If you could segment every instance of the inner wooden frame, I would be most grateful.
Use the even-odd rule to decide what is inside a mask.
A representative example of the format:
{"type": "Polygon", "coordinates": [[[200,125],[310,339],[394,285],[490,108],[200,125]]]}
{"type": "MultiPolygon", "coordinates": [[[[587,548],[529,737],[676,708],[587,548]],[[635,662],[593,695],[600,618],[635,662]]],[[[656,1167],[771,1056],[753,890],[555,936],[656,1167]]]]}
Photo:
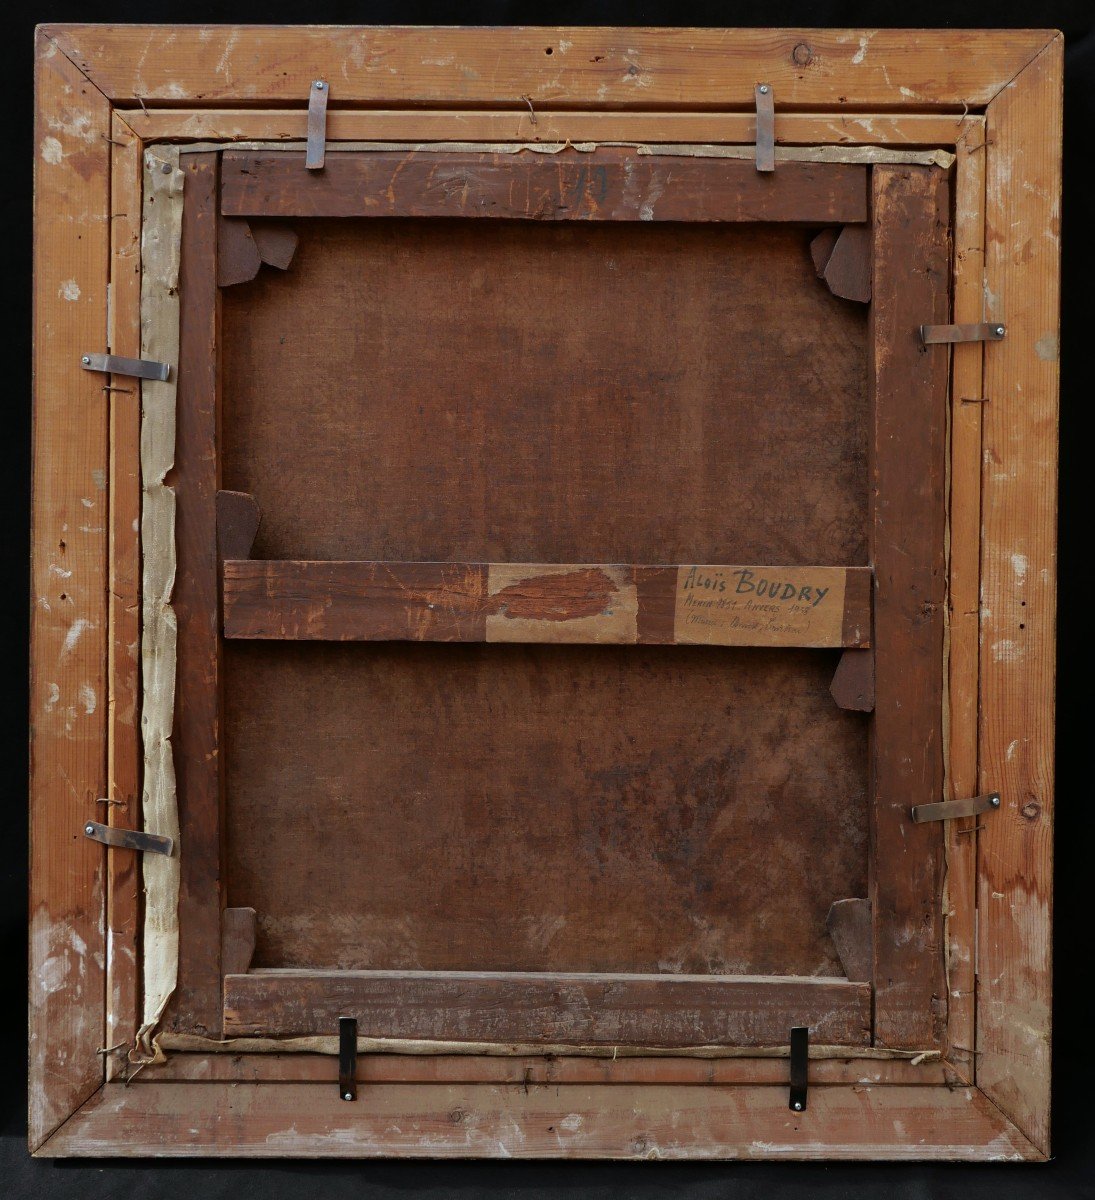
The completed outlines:
{"type": "MultiPolygon", "coordinates": [[[[875,1045],[910,1050],[935,1049],[942,992],[939,827],[906,829],[908,804],[932,801],[942,789],[942,684],[945,356],[923,354],[916,342],[917,313],[946,320],[948,191],[945,173],[931,167],[874,168],[875,293],[870,337],[895,346],[871,377],[871,493],[887,496],[886,517],[871,504],[867,520],[874,572],[885,585],[875,594],[875,622],[886,651],[877,668],[870,811],[870,873],[875,953],[873,1015],[865,986],[842,980],[814,981],[721,977],[590,976],[588,988],[620,995],[590,1016],[576,976],[466,976],[458,990],[465,1017],[449,1017],[441,1001],[454,991],[440,975],[412,972],[313,973],[270,971],[226,978],[224,1026],[215,1003],[220,989],[220,921],[226,870],[214,868],[222,844],[223,768],[215,610],[218,583],[208,549],[216,540],[215,498],[218,488],[216,330],[220,328],[216,234],[218,193],[222,217],[445,217],[590,220],[861,222],[867,217],[870,169],[854,164],[788,163],[769,181],[748,161],[705,158],[678,160],[613,147],[578,157],[377,151],[333,155],[322,177],[307,174],[297,154],[186,154],[181,278],[186,299],[182,329],[176,486],[180,530],[176,607],[180,620],[179,677],[187,699],[179,708],[174,740],[185,846],[180,929],[180,980],[167,1028],[179,1033],[313,1035],[334,1029],[339,1012],[382,1021],[393,1037],[455,1039],[522,1042],[674,1045],[685,1035],[676,1013],[695,995],[693,1043],[778,1043],[792,1024],[808,1024],[822,1043],[875,1045]],[[498,1007],[514,1007],[513,1021],[499,1020],[498,1007]],[[646,194],[659,196],[654,210],[644,209],[646,194]],[[910,283],[908,263],[925,261],[910,283]],[[550,996],[564,997],[552,1014],[550,996]]],[[[633,566],[641,614],[657,608],[656,586],[666,568],[633,566]]],[[[320,596],[330,597],[332,564],[266,564],[263,575],[309,566],[320,596]]],[[[523,628],[518,640],[572,641],[564,621],[523,628]]],[[[450,638],[451,631],[382,628],[379,637],[450,638]]],[[[246,563],[225,564],[226,602],[246,563]]],[[[387,564],[384,571],[423,571],[424,564],[387,564]]],[[[226,608],[226,633],[231,637],[238,600],[226,608]]],[[[438,579],[448,612],[454,587],[438,579]]],[[[295,636],[281,625],[265,637],[295,636]]],[[[660,621],[648,614],[641,627],[651,631],[660,621]]],[[[588,630],[572,640],[601,640],[588,630]]],[[[490,640],[472,629],[461,638],[490,640]]]]}
{"type": "MultiPolygon", "coordinates": [[[[32,1145],[47,1153],[413,1153],[417,1142],[381,1133],[398,1110],[405,1128],[459,1100],[481,1115],[475,1136],[457,1126],[434,1153],[484,1153],[492,1122],[517,1120],[529,1136],[512,1153],[629,1154],[740,1154],[762,1137],[775,1153],[803,1156],[1044,1157],[1048,1152],[1048,908],[1050,856],[1057,314],[1056,265],[1061,37],[1050,33],[871,33],[867,55],[852,31],[497,31],[508,52],[470,31],[228,30],[171,32],[173,61],[156,28],[63,27],[42,31],[39,44],[38,226],[62,205],[105,215],[110,177],[114,220],[92,222],[78,243],[55,255],[40,245],[36,288],[35,725],[32,823],[36,935],[31,972],[51,958],[62,986],[38,998],[32,1014],[32,1145]],[[102,848],[67,836],[74,793],[84,797],[77,818],[104,792],[130,805],[116,823],[136,821],[135,629],[136,400],[128,378],[108,392],[69,362],[72,344],[101,345],[111,280],[109,345],[115,353],[138,354],[135,249],[143,128],[161,137],[301,137],[303,111],[239,111],[241,53],[256,63],[247,103],[298,104],[332,59],[362,61],[341,88],[344,102],[387,103],[383,114],[332,111],[332,135],[527,138],[531,119],[571,136],[644,136],[671,129],[697,141],[750,141],[748,113],[589,112],[599,104],[632,104],[635,72],[644,75],[643,104],[746,104],[757,76],[772,80],[777,94],[777,140],[785,120],[798,142],[900,141],[958,146],[954,320],[1007,320],[1008,340],[993,347],[956,347],[952,382],[949,793],[1002,790],[1000,817],[971,835],[968,821],[947,830],[950,975],[949,1062],[971,1081],[975,1035],[978,1087],[940,1088],[921,1063],[916,1086],[879,1087],[884,1072],[861,1065],[811,1097],[812,1127],[788,1120],[781,1088],[745,1082],[732,1099],[672,1091],[598,1093],[581,1137],[538,1136],[549,1115],[536,1102],[521,1109],[499,1089],[442,1084],[380,1117],[388,1102],[380,1084],[370,1114],[327,1105],[326,1088],[286,1098],[285,1118],[299,1133],[272,1146],[266,1136],[281,1118],[276,1085],[261,1105],[267,1117],[231,1145],[219,1141],[214,1113],[227,1101],[226,1083],[193,1084],[186,1103],[200,1132],[191,1146],[164,1145],[155,1128],[176,1102],[168,1077],[193,1075],[182,1061],[155,1083],[121,1092],[100,1067],[102,952],[102,848]],[[661,1121],[662,1112],[703,1113],[704,1128],[721,1104],[720,1135],[701,1146],[661,1121]],[[108,480],[114,551],[108,589],[105,523],[70,519],[97,502],[89,480],[108,480]],[[423,65],[442,49],[463,63],[490,58],[473,87],[449,69],[423,65]],[[846,109],[838,116],[782,115],[780,104],[846,109]],[[562,77],[544,51],[566,41],[571,57],[562,77]],[[509,108],[493,112],[427,111],[462,101],[509,108]],[[791,57],[800,44],[831,69],[820,74],[791,57]],[[848,1085],[870,1079],[871,1122],[848,1085]],[[673,61],[681,54],[697,68],[684,91],[673,61]],[[1049,237],[1036,271],[1024,249],[1049,237]],[[110,706],[87,704],[87,686],[101,697],[110,678],[110,706]],[[198,95],[229,110],[183,110],[198,95]],[[974,890],[980,892],[974,1000],[974,890]],[[286,74],[263,68],[265,55],[293,65],[286,74]],[[147,62],[172,63],[156,83],[147,62]],[[156,87],[181,103],[157,108],[156,87]],[[578,112],[546,112],[561,97],[578,112]],[[985,492],[983,545],[979,536],[981,483],[985,492]],[[1020,191],[1006,183],[1015,174],[1032,185],[1020,191]],[[110,711],[109,764],[101,758],[110,711]],[[871,113],[888,104],[920,112],[871,113]],[[710,55],[719,56],[719,72],[702,70],[710,55]],[[511,99],[527,93],[535,112],[511,99]],[[389,74],[393,53],[405,70],[389,74]],[[72,934],[92,948],[72,950],[72,934]],[[981,639],[995,651],[979,660],[981,639]]],[[[132,866],[114,854],[107,906],[111,973],[107,1046],[126,1028],[135,976],[123,969],[136,932],[132,866]]],[[[269,1056],[226,1072],[215,1057],[204,1069],[221,1078],[277,1078],[269,1056]]]]}

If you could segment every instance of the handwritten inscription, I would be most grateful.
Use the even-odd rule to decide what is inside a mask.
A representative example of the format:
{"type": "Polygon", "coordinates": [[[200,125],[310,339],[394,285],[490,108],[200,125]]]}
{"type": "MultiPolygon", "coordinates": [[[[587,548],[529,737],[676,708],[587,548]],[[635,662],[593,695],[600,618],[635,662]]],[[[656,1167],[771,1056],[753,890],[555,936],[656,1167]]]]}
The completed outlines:
{"type": "Polygon", "coordinates": [[[689,566],[678,567],[674,614],[674,633],[676,642],[715,645],[801,646],[841,646],[846,575],[844,569],[827,567],[689,566]]]}

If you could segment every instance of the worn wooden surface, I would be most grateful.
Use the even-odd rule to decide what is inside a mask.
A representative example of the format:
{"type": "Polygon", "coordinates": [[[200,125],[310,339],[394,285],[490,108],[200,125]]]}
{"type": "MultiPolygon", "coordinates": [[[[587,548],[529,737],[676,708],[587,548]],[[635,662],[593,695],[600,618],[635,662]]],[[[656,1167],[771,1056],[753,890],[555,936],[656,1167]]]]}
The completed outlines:
{"type": "Polygon", "coordinates": [[[255,907],[259,921],[258,965],[354,968],[671,971],[764,974],[839,974],[824,922],[832,900],[866,894],[866,730],[864,717],[839,711],[827,693],[834,656],[818,651],[629,647],[233,643],[227,645],[229,903],[255,907]]]}
{"type": "MultiPolygon", "coordinates": [[[[618,1047],[601,1047],[599,1056],[519,1053],[491,1055],[447,1052],[424,1054],[362,1052],[359,1046],[356,1076],[359,1083],[507,1083],[524,1089],[543,1084],[750,1085],[787,1085],[789,1074],[788,1051],[761,1056],[757,1049],[730,1057],[702,1057],[677,1053],[635,1056],[618,1047]]],[[[293,1052],[258,1053],[227,1049],[220,1051],[170,1053],[164,1063],[148,1067],[133,1078],[134,1085],[173,1081],[298,1082],[330,1082],[337,1074],[337,1057],[332,1054],[293,1052]]],[[[862,1048],[826,1048],[821,1058],[816,1043],[810,1047],[809,1079],[811,1085],[868,1084],[891,1086],[940,1085],[948,1081],[948,1067],[936,1056],[920,1061],[864,1057],[862,1048]]]]}
{"type": "Polygon", "coordinates": [[[218,219],[217,242],[217,282],[219,287],[228,287],[253,280],[262,266],[262,258],[248,221],[244,218],[223,216],[218,219]]]}
{"type": "Polygon", "coordinates": [[[625,147],[603,147],[591,154],[569,149],[558,154],[376,151],[332,155],[321,172],[307,172],[302,154],[225,151],[223,163],[221,210],[230,217],[500,218],[543,221],[625,221],[750,222],[754,221],[863,222],[867,214],[867,168],[847,164],[783,163],[779,172],[763,179],[750,161],[644,155],[625,147]]]}
{"type": "Polygon", "coordinates": [[[224,977],[224,1033],[287,1036],[321,1033],[337,1027],[339,1016],[356,1017],[361,1035],[499,1042],[522,1041],[600,1045],[759,1045],[783,1043],[792,1024],[808,1025],[814,1038],[829,1044],[867,1044],[870,1039],[870,985],[831,978],[732,977],[719,975],[442,972],[318,971],[268,970],[224,977]]]}
{"type": "Polygon", "coordinates": [[[751,106],[758,78],[771,83],[776,100],[778,137],[780,108],[908,106],[930,109],[987,104],[1053,35],[1052,31],[876,30],[557,28],[304,27],[168,26],[134,25],[47,25],[73,60],[92,76],[108,99],[138,109],[138,97],[156,104],[175,101],[300,105],[302,111],[313,79],[327,78],[332,61],[342,65],[332,103],[445,106],[505,104],[519,110],[526,95],[534,107],[556,103],[620,109],[751,106]],[[812,69],[805,69],[793,56],[796,46],[806,45],[812,69]]]}
{"type": "Polygon", "coordinates": [[[868,568],[591,565],[574,564],[339,562],[249,560],[224,562],[224,635],[230,638],[353,641],[388,640],[840,647],[869,645],[871,572],[868,568]]]}
{"type": "Polygon", "coordinates": [[[104,1034],[104,936],[105,850],[79,833],[84,821],[101,817],[107,781],[108,527],[108,376],[81,370],[80,355],[101,349],[106,330],[110,225],[109,221],[110,115],[108,103],[41,31],[36,46],[34,354],[30,727],[30,875],[29,1142],[35,1148],[103,1081],[102,1059],[95,1052],[104,1034]],[[56,236],[62,214],[78,218],[69,235],[56,236]]]}
{"type": "Polygon", "coordinates": [[[872,267],[871,261],[872,235],[871,230],[863,226],[850,225],[843,228],[835,239],[822,267],[819,272],[834,295],[864,304],[870,302],[872,267]]]}
{"type": "Polygon", "coordinates": [[[263,263],[280,270],[287,270],[291,264],[300,238],[291,223],[274,221],[255,221],[250,223],[251,231],[263,263]]]}
{"type": "MultiPolygon", "coordinates": [[[[612,113],[550,112],[538,99],[535,108],[516,103],[510,112],[450,111],[359,112],[334,110],[331,115],[333,127],[345,131],[335,136],[409,138],[432,135],[446,138],[480,136],[495,138],[543,136],[547,138],[609,137],[608,129],[620,131],[614,136],[655,140],[667,127],[677,129],[679,141],[727,140],[748,141],[751,117],[747,112],[735,113],[612,113]]],[[[958,115],[918,116],[897,112],[858,114],[845,111],[838,114],[777,113],[777,141],[793,142],[798,137],[803,143],[818,140],[849,141],[869,141],[906,140],[921,144],[952,144],[952,139],[961,141],[963,132],[970,134],[966,141],[972,158],[979,157],[976,147],[982,144],[977,126],[983,126],[983,117],[958,115]],[[944,124],[954,132],[940,132],[944,124]]],[[[225,112],[214,109],[192,109],[188,112],[151,106],[143,108],[131,99],[126,119],[141,127],[142,133],[155,134],[178,128],[185,123],[189,136],[291,136],[297,122],[303,127],[304,109],[274,113],[252,108],[225,112]]],[[[1008,1030],[1006,1017],[1000,1019],[999,1010],[986,1002],[982,1004],[982,1030],[990,1029],[998,1065],[996,1073],[1000,1085],[995,1096],[1009,1111],[1030,1117],[1033,1126],[1045,1120],[1048,1087],[1045,1066],[1045,1034],[1038,1034],[1035,1040],[1036,1052],[1030,1056],[1031,1069],[1022,1071],[1014,1081],[1009,1077],[1006,1066],[1007,1043],[1012,1036],[1027,1037],[1027,1030],[1008,1030]]],[[[963,1123],[950,1122],[948,1129],[956,1138],[946,1150],[942,1149],[936,1120],[926,1115],[928,1107],[937,1107],[935,1100],[925,1100],[919,1111],[911,1101],[912,1120],[931,1121],[930,1153],[953,1153],[966,1156],[991,1156],[1000,1154],[1001,1137],[1016,1140],[1017,1134],[1006,1127],[991,1128],[994,1110],[986,1104],[982,1111],[990,1117],[990,1128],[983,1130],[978,1145],[962,1144],[963,1123]]],[[[955,82],[967,66],[963,63],[956,74],[949,70],[934,72],[933,82],[914,84],[923,96],[952,97],[938,102],[960,105],[967,99],[955,82]]],[[[1013,218],[999,224],[1001,247],[1020,247],[1029,235],[1033,223],[1029,218],[1030,207],[1047,202],[1044,196],[1025,200],[1027,214],[1021,222],[1013,218]],[[1008,227],[1016,230],[1014,243],[1007,243],[1008,227]]],[[[165,73],[175,68],[168,55],[142,64],[142,82],[146,90],[155,91],[157,87],[168,87],[175,96],[183,89],[165,73]]],[[[1001,181],[1022,151],[1024,139],[1014,135],[999,139],[1000,149],[990,148],[989,155],[997,155],[996,166],[998,177],[1001,181]]],[[[1012,103],[998,105],[998,120],[1023,118],[1036,89],[1015,98],[1012,87],[1001,96],[1002,101],[1011,97],[1012,103]]],[[[253,82],[239,83],[245,75],[235,72],[231,83],[226,72],[222,78],[227,103],[231,103],[232,96],[247,93],[243,97],[248,104],[253,103],[256,92],[253,82]]],[[[1012,47],[1017,64],[1026,63],[1037,49],[1027,35],[1009,34],[1002,36],[1012,47]],[[1021,43],[1027,39],[1025,50],[1021,43]]],[[[1009,831],[1008,837],[1000,837],[992,849],[1004,866],[1008,856],[1023,855],[1022,839],[1012,838],[1009,831]]],[[[1048,912],[1041,908],[1024,926],[1023,937],[1041,938],[1048,927],[1048,912]]],[[[111,1135],[106,1132],[110,1116],[100,1123],[100,1133],[89,1140],[93,1153],[117,1153],[109,1144],[111,1135]]],[[[209,51],[211,56],[206,65],[212,67],[214,74],[224,71],[224,52],[226,48],[223,39],[209,51]]],[[[993,905],[982,912],[982,948],[992,933],[984,927],[986,919],[996,920],[1007,905],[993,905]]],[[[69,1135],[76,1133],[79,1122],[99,1120],[100,1101],[95,1100],[85,1115],[70,1123],[66,1130],[69,1135]]],[[[98,64],[93,65],[85,55],[83,65],[109,93],[113,83],[99,75],[98,64]]],[[[823,80],[815,72],[812,86],[822,82],[835,93],[846,86],[844,80],[834,77],[823,80]]],[[[857,46],[853,58],[865,50],[872,57],[882,48],[875,36],[867,36],[868,47],[857,46]]],[[[208,1146],[214,1151],[231,1152],[231,1147],[221,1142],[218,1147],[211,1125],[206,1125],[208,1146]]],[[[1038,994],[1038,981],[1022,977],[1019,986],[1025,993],[1038,994]]],[[[238,47],[244,47],[249,39],[242,30],[225,34],[238,47]]],[[[1019,262],[1006,262],[1010,279],[1023,278],[1023,269],[1019,262]]],[[[1033,440],[1025,437],[1015,451],[1016,455],[1030,457],[1033,440]]],[[[958,174],[960,208],[956,236],[961,236],[962,168],[958,174]]],[[[959,428],[961,417],[956,411],[954,443],[956,454],[962,434],[959,428]]],[[[1000,187],[996,201],[1001,205],[1011,200],[1005,187],[1000,187]]],[[[873,1154],[872,1148],[860,1146],[858,1152],[845,1146],[840,1153],[873,1154]]],[[[1000,84],[1015,75],[1014,68],[1001,68],[1000,84]]],[[[816,1139],[806,1152],[811,1154],[826,1153],[816,1139]]],[[[71,1153],[71,1146],[63,1147],[56,1138],[52,1148],[59,1153],[71,1153]]],[[[952,941],[952,965],[961,949],[956,936],[952,941]]],[[[918,33],[913,55],[924,54],[924,45],[918,33]]],[[[1042,763],[1048,762],[1048,753],[1043,740],[1038,751],[1042,763]]],[[[951,684],[953,689],[958,668],[952,652],[951,684]]],[[[982,35],[997,51],[1002,43],[996,42],[995,35],[982,35]]],[[[959,263],[956,301],[961,294],[961,268],[959,263]]],[[[205,1109],[212,1114],[218,1106],[214,1098],[205,1109]]],[[[129,39],[132,26],[121,29],[122,38],[129,39]]],[[[1039,1151],[1028,1145],[1024,1152],[1037,1157],[1039,1151]]],[[[955,506],[959,505],[959,487],[956,473],[955,506]]],[[[985,98],[1000,87],[995,82],[985,93],[985,98]]],[[[908,96],[900,97],[890,89],[896,103],[904,102],[908,96]]],[[[1036,354],[1053,351],[1045,342],[1036,354]]],[[[215,42],[220,31],[206,31],[211,39],[215,42]]],[[[1044,866],[1046,857],[1038,850],[1040,866],[1044,866]]],[[[951,746],[959,746],[961,739],[955,734],[951,746]]],[[[956,844],[968,844],[974,840],[968,836],[956,844]]],[[[909,1126],[903,1119],[901,1127],[903,1137],[909,1126]]],[[[148,31],[149,35],[165,36],[164,31],[148,31]]],[[[65,142],[67,133],[57,133],[58,140],[65,142]]],[[[850,35],[849,52],[858,35],[850,35]]],[[[893,64],[891,55],[887,64],[891,77],[893,64]]],[[[1006,918],[1014,922],[1015,912],[1013,908],[1006,918]]],[[[959,359],[955,351],[957,387],[959,359]]],[[[871,64],[872,70],[882,58],[877,56],[871,64]]],[[[129,1151],[140,1149],[139,1138],[129,1151]]],[[[360,37],[360,31],[348,31],[352,37],[360,37]]],[[[986,481],[993,466],[986,464],[986,481]]],[[[1048,578],[1052,583],[1053,571],[1050,562],[1048,578]]],[[[992,993],[984,989],[982,998],[991,997],[992,993]]],[[[65,29],[63,37],[78,32],[65,29]]],[[[144,1145],[151,1148],[154,1140],[150,1138],[144,1145]]],[[[959,242],[958,255],[966,251],[959,242]]],[[[989,315],[1007,316],[998,310],[989,315]]],[[[1033,1031],[1039,1028],[1036,1021],[1029,1029],[1033,1031]]],[[[1046,582],[1046,574],[1040,574],[1040,582],[1046,582]]],[[[1054,188],[1042,189],[1052,196],[1054,188]]],[[[1001,249],[1001,264],[1007,252],[1001,249]]],[[[79,46],[72,51],[80,58],[79,46]]],[[[1035,820],[1024,813],[1024,821],[1035,820]]],[[[1051,35],[1039,35],[1048,42],[1051,35]]],[[[950,878],[954,880],[953,859],[950,878]]],[[[978,346],[973,351],[981,359],[978,346]]],[[[889,1136],[893,1137],[897,1130],[896,1125],[889,1136]]],[[[976,413],[980,406],[969,406],[976,413]]],[[[977,248],[971,243],[970,249],[975,253],[977,248]]],[[[260,38],[268,31],[258,31],[260,38]]],[[[973,424],[966,422],[966,432],[973,424]]],[[[81,36],[90,31],[80,29],[81,36]]],[[[949,32],[943,39],[950,42],[949,32]]],[[[988,295],[999,297],[999,291],[988,295]]],[[[511,102],[507,96],[502,98],[507,103],[511,102]]],[[[180,103],[193,102],[183,98],[180,103]]],[[[1043,643],[1038,642],[1039,654],[1043,643]]],[[[1045,370],[1041,361],[1037,366],[1045,370]]]]}
{"type": "Polygon", "coordinates": [[[969,1088],[837,1086],[811,1089],[808,1112],[798,1116],[788,1111],[786,1086],[707,1087],[580,1084],[525,1089],[511,1085],[375,1085],[355,1103],[342,1102],[333,1081],[282,1086],[233,1082],[107,1086],[46,1148],[56,1156],[197,1156],[222,1153],[243,1157],[494,1157],[503,1146],[510,1157],[624,1158],[871,1159],[976,1159],[999,1162],[1043,1157],[978,1091],[969,1088]]]}
{"type": "MultiPolygon", "coordinates": [[[[500,110],[375,109],[363,111],[333,107],[327,113],[328,142],[393,141],[579,142],[693,143],[698,144],[751,143],[755,119],[751,112],[643,112],[559,110],[546,107],[531,111],[523,104],[500,110]]],[[[776,133],[777,145],[953,146],[975,130],[983,134],[984,117],[978,113],[936,114],[905,112],[858,112],[845,109],[834,113],[780,112],[776,133]]],[[[127,108],[126,118],[146,140],[185,138],[220,140],[303,140],[307,115],[305,109],[159,108],[127,108]]]]}
{"type": "Polygon", "coordinates": [[[244,973],[249,970],[256,944],[256,914],[254,909],[243,907],[225,908],[222,913],[222,941],[221,968],[225,975],[244,973]]]}
{"type": "Polygon", "coordinates": [[[220,972],[222,885],[221,862],[221,739],[218,618],[217,495],[219,485],[217,445],[219,317],[217,279],[216,154],[187,156],[180,279],[180,292],[186,299],[182,312],[178,397],[175,485],[177,500],[176,532],[178,563],[174,600],[179,628],[176,713],[173,740],[182,846],[179,915],[179,968],[177,992],[165,1019],[165,1028],[194,1032],[219,1030],[221,999],[220,972]]]}
{"type": "Polygon", "coordinates": [[[982,788],[1001,792],[1002,808],[980,833],[978,957],[978,1078],[981,1087],[1037,1146],[1048,1152],[1050,1081],[1052,850],[1056,579],[1056,536],[1059,297],[1058,293],[1062,59],[1064,42],[1059,35],[989,108],[988,132],[993,143],[987,164],[986,253],[988,320],[1007,320],[1008,337],[985,350],[983,447],[982,660],[980,766],[982,788]]]}
{"type": "MultiPolygon", "coordinates": [[[[123,827],[141,829],[141,747],[139,729],[140,666],[139,661],[141,571],[139,533],[140,509],[140,382],[121,375],[110,380],[110,558],[108,671],[109,675],[108,796],[102,819],[123,827]]],[[[111,132],[111,301],[108,341],[112,353],[140,358],[141,229],[143,157],[138,137],[115,112],[111,132]]],[[[133,855],[107,855],[107,970],[105,1047],[134,1044],[139,1024],[140,991],[137,959],[140,918],[140,858],[133,855]]],[[[121,1053],[106,1056],[106,1078],[114,1078],[125,1065],[121,1053]]]]}
{"type": "Polygon", "coordinates": [[[835,703],[844,709],[869,713],[873,711],[875,704],[875,672],[873,651],[846,651],[841,657],[830,686],[830,692],[835,703]]]}
{"type": "Polygon", "coordinates": [[[215,501],[217,550],[219,559],[243,560],[249,557],[261,520],[261,514],[253,498],[246,493],[218,490],[215,501]]]}
{"type": "Polygon", "coordinates": [[[837,950],[845,975],[852,981],[870,981],[873,977],[873,925],[869,900],[858,898],[849,898],[835,901],[828,914],[826,924],[837,950]]]}
{"type": "Polygon", "coordinates": [[[943,647],[945,594],[946,352],[920,346],[916,330],[922,320],[943,321],[949,311],[949,192],[947,176],[935,167],[876,167],[873,171],[874,220],[872,330],[872,559],[875,571],[875,705],[872,726],[871,899],[874,922],[875,1041],[884,1047],[936,1044],[944,1026],[946,995],[942,917],[942,835],[938,829],[911,826],[909,806],[940,799],[943,785],[943,647]]]}
{"type": "MultiPolygon", "coordinates": [[[[948,621],[946,650],[947,724],[945,731],[945,800],[973,796],[978,790],[978,742],[982,409],[982,366],[985,344],[954,344],[951,357],[948,621]]],[[[967,819],[947,822],[943,829],[946,863],[944,900],[948,1002],[947,1053],[970,1081],[975,1081],[976,907],[979,820],[967,819]]],[[[970,129],[956,149],[952,316],[960,324],[985,321],[985,134],[983,129],[970,129]]]]}

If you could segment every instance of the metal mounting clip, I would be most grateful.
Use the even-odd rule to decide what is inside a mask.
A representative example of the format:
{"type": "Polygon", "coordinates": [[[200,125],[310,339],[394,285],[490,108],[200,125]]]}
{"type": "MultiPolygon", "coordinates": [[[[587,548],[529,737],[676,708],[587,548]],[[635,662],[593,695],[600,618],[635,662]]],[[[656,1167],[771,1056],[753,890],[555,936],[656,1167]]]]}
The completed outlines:
{"type": "Polygon", "coordinates": [[[166,382],[170,379],[171,365],[151,360],[134,359],[108,354],[84,354],[81,358],[81,365],[85,370],[109,373],[156,381],[166,382]]]}
{"type": "Polygon", "coordinates": [[[914,823],[924,823],[972,816],[1000,808],[1001,798],[999,793],[995,792],[987,795],[911,806],[911,817],[914,823]]]}
{"type": "Polygon", "coordinates": [[[350,1017],[339,1017],[339,1088],[340,1098],[344,1101],[353,1101],[357,1098],[356,1075],[357,1043],[357,1019],[350,1017]]]}
{"type": "Polygon", "coordinates": [[[169,837],[146,832],[119,828],[88,820],[84,826],[84,833],[90,839],[114,848],[132,849],[136,851],[156,853],[168,856],[172,854],[174,846],[173,840],[169,837]]]}
{"type": "Polygon", "coordinates": [[[771,86],[766,83],[758,83],[755,87],[756,121],[756,168],[758,172],[772,172],[775,168],[774,148],[775,144],[774,125],[774,98],[771,86]]]}
{"type": "Polygon", "coordinates": [[[941,344],[998,341],[1005,337],[1007,327],[1002,323],[980,323],[976,324],[920,325],[919,330],[921,339],[924,344],[941,344]]]}
{"type": "Polygon", "coordinates": [[[793,1027],[790,1032],[790,1076],[789,1107],[792,1111],[800,1113],[807,1108],[809,1041],[809,1027],[793,1027]]]}
{"type": "Polygon", "coordinates": [[[308,108],[306,154],[305,167],[311,170],[323,169],[325,157],[326,127],[326,115],[329,86],[325,80],[315,80],[311,85],[308,108]]]}

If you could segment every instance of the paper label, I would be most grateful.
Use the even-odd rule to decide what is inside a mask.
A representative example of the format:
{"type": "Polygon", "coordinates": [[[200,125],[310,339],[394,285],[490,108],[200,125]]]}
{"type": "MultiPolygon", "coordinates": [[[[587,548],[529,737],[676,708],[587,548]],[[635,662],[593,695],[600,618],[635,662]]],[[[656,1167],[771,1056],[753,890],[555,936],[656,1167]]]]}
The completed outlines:
{"type": "Polygon", "coordinates": [[[846,571],[842,568],[681,565],[678,569],[674,610],[674,634],[676,642],[685,644],[838,647],[842,644],[846,571]]]}

